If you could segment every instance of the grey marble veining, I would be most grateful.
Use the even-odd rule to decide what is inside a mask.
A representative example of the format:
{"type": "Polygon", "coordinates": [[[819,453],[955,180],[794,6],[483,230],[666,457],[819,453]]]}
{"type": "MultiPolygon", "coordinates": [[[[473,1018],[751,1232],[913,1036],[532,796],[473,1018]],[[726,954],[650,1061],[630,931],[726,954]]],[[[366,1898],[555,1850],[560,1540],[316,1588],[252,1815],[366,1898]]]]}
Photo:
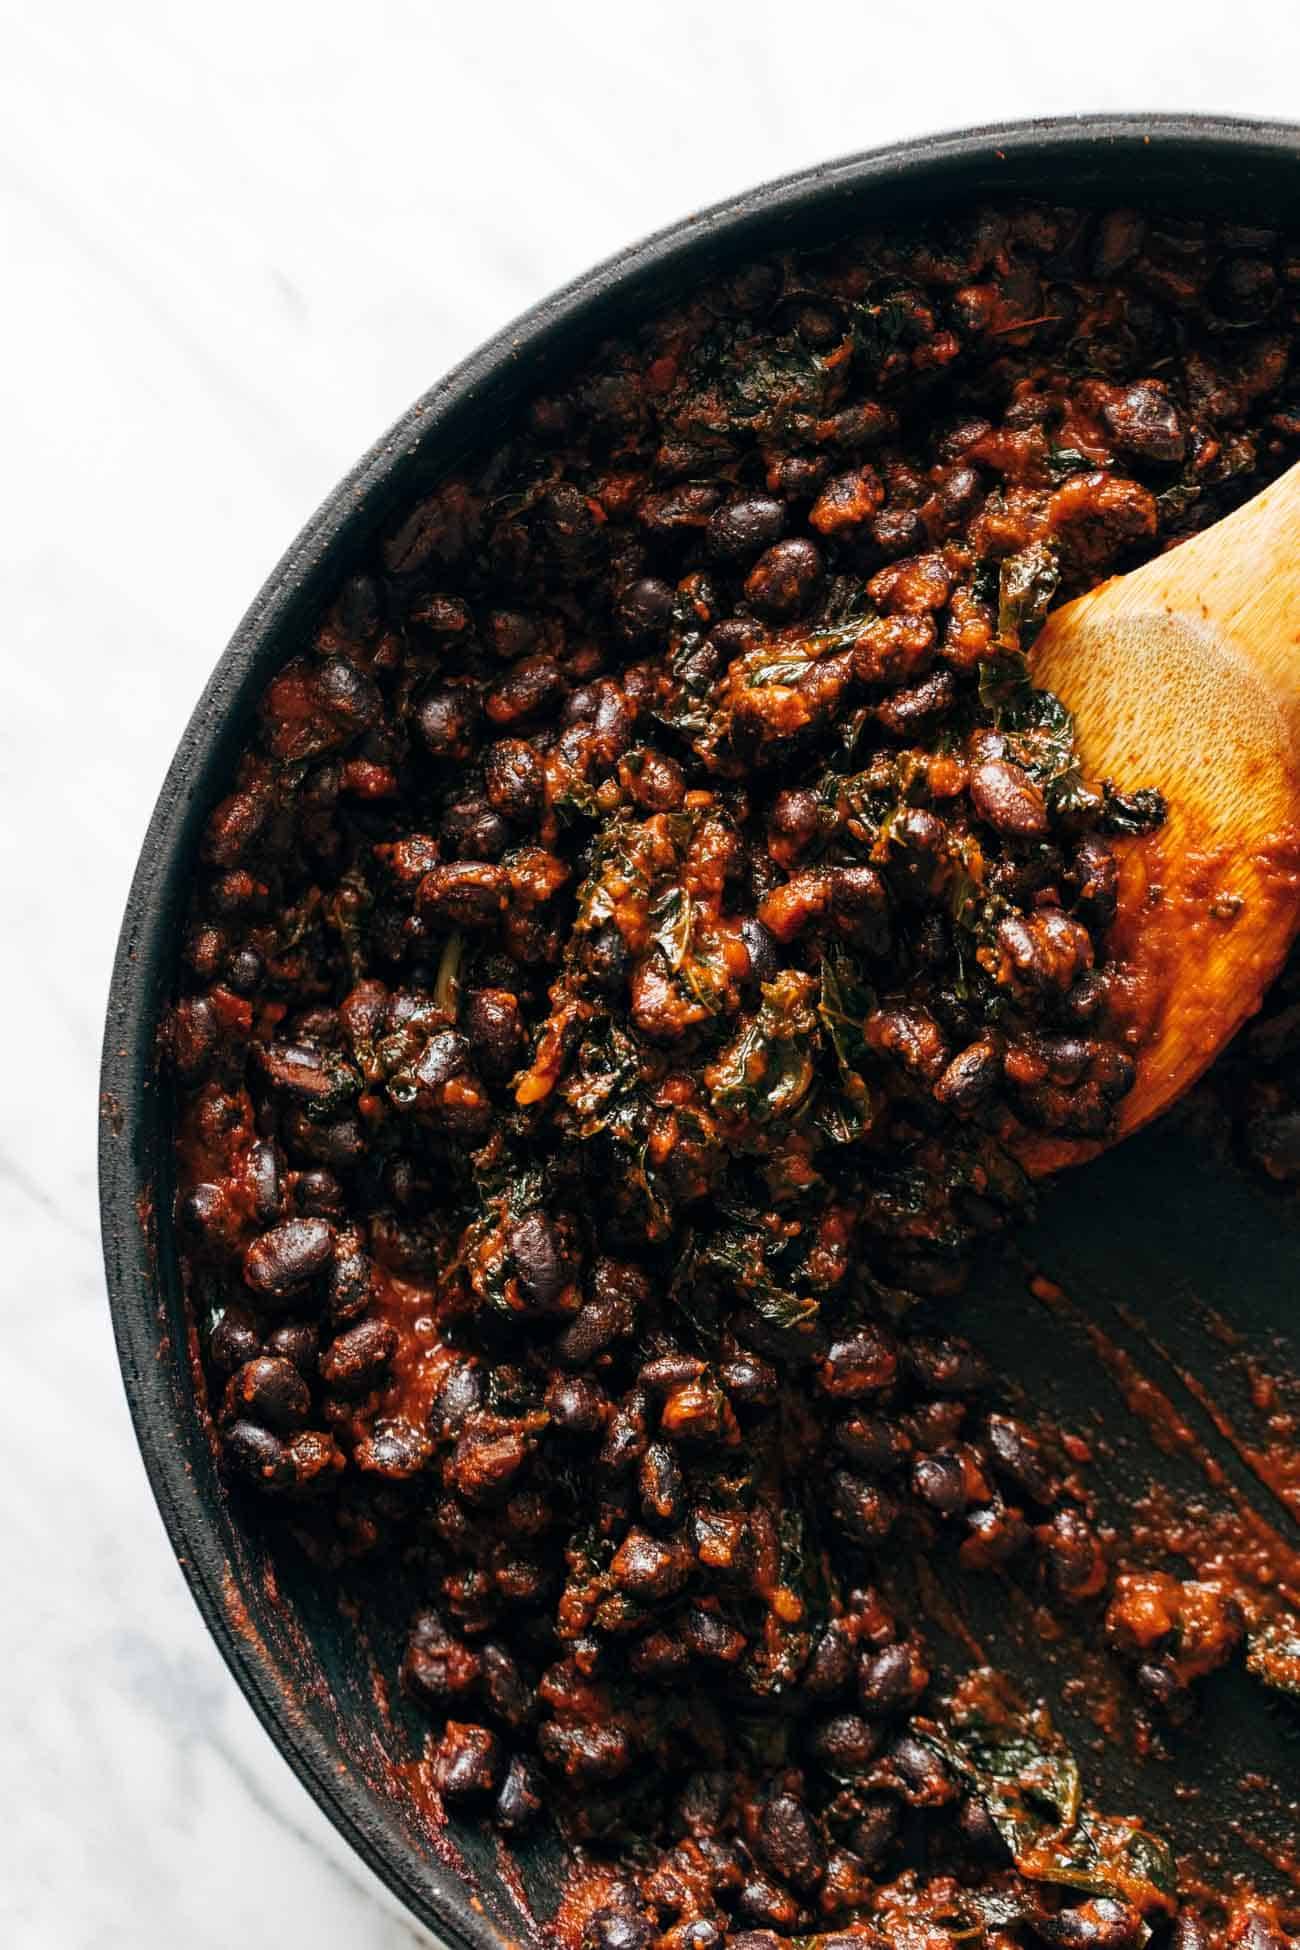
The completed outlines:
{"type": "Polygon", "coordinates": [[[1011,115],[1143,106],[1293,113],[1300,23],[1271,0],[1240,0],[1229,12],[1192,0],[1093,0],[1084,45],[1076,10],[1026,12],[1008,0],[826,0],[816,9],[738,0],[696,4],[521,6],[230,0],[215,10],[152,0],[0,0],[0,652],[0,851],[4,1088],[0,1095],[0,1510],[6,1569],[0,1615],[0,1943],[8,1950],[388,1950],[428,1940],[337,1838],[258,1727],[205,1634],[153,1510],[121,1395],[102,1288],[94,1187],[95,1081],[104,994],[122,899],[156,788],[200,686],[251,594],[307,514],[360,451],[430,380],[526,303],[630,238],[752,180],[901,134],[1011,115]]]}

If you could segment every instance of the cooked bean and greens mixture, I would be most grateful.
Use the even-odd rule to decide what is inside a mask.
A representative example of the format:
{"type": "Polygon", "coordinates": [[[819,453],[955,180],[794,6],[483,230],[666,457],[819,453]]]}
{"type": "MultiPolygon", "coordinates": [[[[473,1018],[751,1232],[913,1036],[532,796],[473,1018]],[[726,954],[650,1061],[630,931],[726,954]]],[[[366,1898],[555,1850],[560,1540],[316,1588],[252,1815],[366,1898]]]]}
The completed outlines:
{"type": "MultiPolygon", "coordinates": [[[[1022,205],[760,262],[695,292],[534,400],[492,447],[400,514],[265,694],[228,794],[208,819],[170,1026],[187,1278],[225,1474],[329,1568],[368,1551],[400,1557],[412,1615],[401,1685],[431,1718],[427,1781],[441,1803],[510,1837],[556,1820],[579,1865],[553,1931],[572,1950],[774,1950],[784,1938],[932,1950],[968,1943],[1135,1950],[1155,1931],[1181,1950],[1286,1944],[1275,1905],[1181,1888],[1169,1845],[1134,1812],[1096,1806],[1048,1714],[988,1667],[938,1674],[923,1612],[899,1608],[897,1566],[942,1555],[970,1579],[1005,1577],[1122,1671],[1155,1725],[1188,1716],[1200,1677],[1234,1657],[1280,1690],[1300,1690],[1300,1627],[1228,1579],[1119,1569],[1091,1517],[1083,1445],[1009,1407],[979,1350],[943,1327],[974,1253],[1028,1207],[1031,1139],[1106,1140],[1136,1071],[1123,974],[1107,951],[1124,848],[1165,818],[1160,793],[1083,775],[1068,712],[1031,682],[1027,654],[1047,609],[1220,517],[1300,453],[1300,393],[1291,377],[1300,259],[1267,230],[1022,205]]],[[[1283,997],[1264,1078],[1236,1088],[1238,1147],[1284,1185],[1300,1179],[1295,1002],[1283,997]]]]}

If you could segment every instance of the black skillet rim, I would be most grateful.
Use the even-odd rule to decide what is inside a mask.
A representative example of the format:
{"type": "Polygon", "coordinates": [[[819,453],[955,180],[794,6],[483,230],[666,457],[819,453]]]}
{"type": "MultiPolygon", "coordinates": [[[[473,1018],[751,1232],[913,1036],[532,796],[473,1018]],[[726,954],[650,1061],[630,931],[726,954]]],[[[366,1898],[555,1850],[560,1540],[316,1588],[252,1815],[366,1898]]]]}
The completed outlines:
{"type": "Polygon", "coordinates": [[[1139,180],[1143,158],[1241,165],[1300,161],[1300,125],[1209,116],[1087,115],[990,125],[918,138],[795,172],[688,216],[587,271],[513,321],[425,393],[365,455],[312,516],[268,577],[213,671],[172,760],[148,827],[128,897],[109,992],[100,1089],[100,1206],[108,1292],[124,1384],[145,1468],[174,1552],[209,1631],[258,1718],[323,1811],[385,1884],[440,1938],[462,1950],[500,1950],[501,1936],[458,1877],[413,1850],[378,1794],[340,1763],[340,1751],[300,1714],[270,1657],[238,1631],[228,1600],[229,1564],[205,1487],[193,1472],[177,1419],[188,1390],[188,1350],[170,1328],[166,1282],[159,1281],[159,1253],[171,1254],[170,1214],[155,1208],[155,1176],[164,1114],[157,1067],[157,1022],[173,971],[176,915],[200,820],[236,747],[238,730],[296,619],[311,613],[349,539],[371,531],[432,453],[446,465],[466,442],[458,423],[526,388],[543,362],[675,285],[719,248],[730,258],[749,241],[805,217],[822,225],[836,205],[891,184],[908,193],[960,188],[962,177],[979,175],[982,192],[1001,162],[1023,190],[1025,164],[1041,163],[1049,180],[1073,171],[1086,179],[1089,155],[1102,148],[1128,156],[1139,180]]]}

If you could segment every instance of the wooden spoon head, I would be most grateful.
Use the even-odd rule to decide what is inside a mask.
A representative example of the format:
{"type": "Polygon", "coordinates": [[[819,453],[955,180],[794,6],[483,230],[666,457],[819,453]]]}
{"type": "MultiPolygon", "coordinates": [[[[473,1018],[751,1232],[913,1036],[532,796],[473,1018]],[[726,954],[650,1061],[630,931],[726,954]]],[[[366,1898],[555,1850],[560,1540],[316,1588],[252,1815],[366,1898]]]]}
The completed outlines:
{"type": "MultiPolygon", "coordinates": [[[[1156,785],[1168,801],[1168,820],[1154,834],[1116,841],[1120,870],[1118,911],[1107,942],[1109,956],[1129,968],[1120,991],[1139,1067],[1135,1087],[1119,1106],[1115,1138],[1124,1137],[1165,1109],[1204,1070],[1258,1004],[1286,954],[1300,919],[1300,769],[1292,719],[1275,686],[1233,637],[1206,618],[1143,610],[1116,613],[1115,583],[1055,612],[1035,647],[1032,664],[1034,683],[1057,693],[1074,715],[1085,773],[1127,790],[1156,785]]],[[[1028,1169],[1039,1174],[1096,1154],[1099,1143],[1032,1137],[1019,1152],[1028,1169]]],[[[1295,666],[1300,697],[1300,645],[1295,666]]]]}

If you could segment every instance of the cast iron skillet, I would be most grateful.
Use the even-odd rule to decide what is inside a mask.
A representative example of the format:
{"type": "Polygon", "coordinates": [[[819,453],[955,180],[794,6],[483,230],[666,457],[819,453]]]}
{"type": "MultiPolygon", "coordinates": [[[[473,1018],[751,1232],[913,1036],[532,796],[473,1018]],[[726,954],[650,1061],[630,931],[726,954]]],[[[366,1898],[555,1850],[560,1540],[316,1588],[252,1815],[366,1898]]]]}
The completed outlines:
{"type": "MultiPolygon", "coordinates": [[[[699,277],[770,248],[1018,191],[1075,202],[1154,203],[1270,224],[1300,217],[1300,127],[1207,119],[1093,118],[1015,124],[923,139],[801,172],[684,220],[593,270],[516,321],[420,399],[328,498],[278,564],[221,658],[185,732],[151,819],[127,905],[108,1002],[101,1099],[101,1207],[108,1285],[123,1376],[146,1467],[174,1549],[209,1628],[255,1711],[317,1801],[377,1873],[442,1938],[463,1950],[497,1950],[504,1936],[528,1942],[555,1899],[556,1844],[533,1841],[512,1865],[473,1823],[437,1834],[405,1783],[424,1731],[393,1685],[399,1634],[410,1600],[385,1589],[382,1569],[351,1575],[376,1623],[365,1637],[339,1587],[232,1513],[194,1397],[192,1344],[177,1273],[167,1091],[157,1061],[158,1019],[173,980],[177,937],[204,816],[225,787],[255,701],[270,676],[302,643],[337,582],[357,568],[387,521],[605,333],[626,326],[699,277]]],[[[1053,1187],[1018,1251],[1051,1273],[1158,1375],[1207,1448],[1218,1437],[1174,1372],[1177,1365],[1208,1378],[1233,1414],[1250,1415],[1247,1394],[1204,1329],[1204,1305],[1230,1318],[1257,1350],[1291,1335],[1300,1235],[1285,1207],[1219,1164],[1174,1120],[1053,1187]],[[1115,1309],[1138,1308],[1165,1352],[1157,1356],[1115,1309]]],[[[1046,1689],[1109,1805],[1139,1808],[1187,1847],[1212,1825],[1228,1839],[1240,1866],[1268,1878],[1255,1847],[1228,1833],[1235,1821],[1261,1844],[1294,1831],[1294,1809],[1235,1792],[1240,1774],[1296,1775],[1295,1725],[1238,1674],[1211,1680],[1200,1728],[1130,1787],[1123,1754],[1091,1752],[1092,1725],[1067,1695],[1032,1623],[1009,1614],[996,1580],[962,1579],[972,1630],[1033,1689],[1046,1689]]],[[[1146,1441],[1080,1325],[1051,1315],[1027,1295],[1023,1264],[1011,1259],[987,1270],[956,1319],[1040,1401],[1100,1441],[1096,1477],[1122,1500],[1150,1467],[1185,1501],[1206,1489],[1193,1454],[1162,1457],[1146,1441]]],[[[1233,1482],[1294,1545],[1300,1534],[1223,1444],[1216,1445],[1233,1482]]],[[[1300,1373],[1293,1340],[1281,1363],[1300,1373]]]]}

